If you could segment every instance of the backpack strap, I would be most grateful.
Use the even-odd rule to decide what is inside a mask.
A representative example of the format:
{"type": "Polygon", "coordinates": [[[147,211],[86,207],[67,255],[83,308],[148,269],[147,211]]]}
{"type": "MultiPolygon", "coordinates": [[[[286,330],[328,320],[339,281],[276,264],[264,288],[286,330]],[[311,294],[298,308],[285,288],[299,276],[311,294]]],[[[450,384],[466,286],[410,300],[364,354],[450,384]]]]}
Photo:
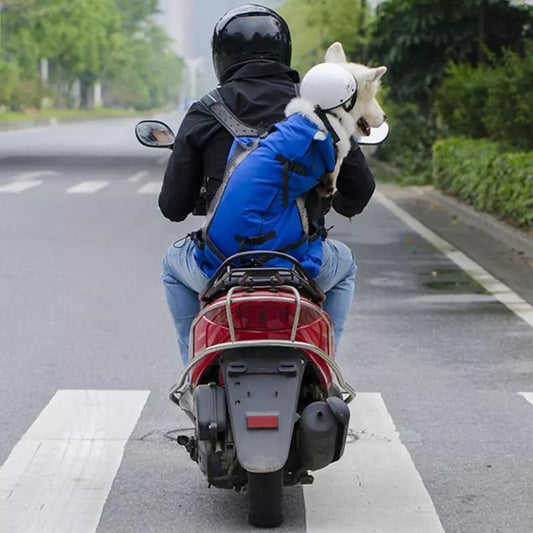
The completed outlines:
{"type": "Polygon", "coordinates": [[[306,169],[301,165],[295,161],[290,160],[286,158],[280,154],[275,155],[275,159],[283,165],[282,170],[282,203],[283,207],[287,207],[289,198],[289,180],[292,172],[295,171],[299,174],[303,175],[307,175],[306,169]]]}
{"type": "Polygon", "coordinates": [[[202,97],[200,101],[206,108],[217,120],[234,138],[239,137],[259,137],[264,134],[266,130],[250,126],[241,121],[229,108],[222,98],[220,92],[215,88],[202,97]]]}

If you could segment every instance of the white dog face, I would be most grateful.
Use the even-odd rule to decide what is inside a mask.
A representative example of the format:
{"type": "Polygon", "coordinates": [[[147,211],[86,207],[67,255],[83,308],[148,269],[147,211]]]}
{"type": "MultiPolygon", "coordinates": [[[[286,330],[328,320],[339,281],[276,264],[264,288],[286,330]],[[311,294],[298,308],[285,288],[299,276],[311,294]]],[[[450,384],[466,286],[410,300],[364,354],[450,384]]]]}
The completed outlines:
{"type": "Polygon", "coordinates": [[[372,68],[355,63],[347,62],[345,53],[341,43],[337,42],[329,47],[325,55],[325,61],[337,63],[347,69],[354,77],[357,83],[357,98],[355,106],[350,112],[357,125],[356,135],[364,136],[370,134],[370,127],[380,127],[384,121],[386,116],[376,100],[375,97],[379,87],[381,77],[386,73],[387,68],[383,66],[372,68]]]}

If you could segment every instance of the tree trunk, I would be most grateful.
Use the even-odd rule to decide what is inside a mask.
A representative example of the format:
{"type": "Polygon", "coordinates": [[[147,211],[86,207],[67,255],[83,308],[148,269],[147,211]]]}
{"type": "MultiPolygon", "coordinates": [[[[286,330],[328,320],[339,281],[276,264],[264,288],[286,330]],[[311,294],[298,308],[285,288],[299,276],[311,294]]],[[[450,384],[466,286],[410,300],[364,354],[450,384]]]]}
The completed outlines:
{"type": "Polygon", "coordinates": [[[488,0],[481,0],[480,4],[478,20],[478,64],[484,64],[486,60],[485,50],[486,34],[486,16],[487,6],[488,0]]]}

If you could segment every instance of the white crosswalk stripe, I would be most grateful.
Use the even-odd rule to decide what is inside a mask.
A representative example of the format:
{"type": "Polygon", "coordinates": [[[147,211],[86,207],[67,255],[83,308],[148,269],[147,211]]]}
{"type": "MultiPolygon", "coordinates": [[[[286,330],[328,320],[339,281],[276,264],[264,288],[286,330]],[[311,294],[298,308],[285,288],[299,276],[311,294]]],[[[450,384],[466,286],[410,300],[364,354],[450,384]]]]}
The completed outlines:
{"type": "Polygon", "coordinates": [[[526,399],[527,401],[533,405],[533,392],[520,392],[519,395],[520,395],[526,399]]]}
{"type": "MultiPolygon", "coordinates": [[[[4,533],[95,531],[123,456],[125,447],[145,405],[150,391],[59,390],[16,445],[0,470],[0,530],[4,533]]],[[[342,460],[314,474],[316,483],[304,487],[306,521],[308,533],[375,533],[444,532],[430,497],[406,447],[402,443],[380,393],[359,393],[351,408],[351,431],[342,460]],[[335,505],[323,505],[331,496],[331,487],[335,487],[335,505]]],[[[521,393],[532,402],[533,393],[521,393]]]]}
{"type": "Polygon", "coordinates": [[[122,460],[125,445],[139,417],[149,395],[149,391],[121,391],[59,390],[34,423],[16,445],[0,470],[0,530],[4,533],[39,533],[43,532],[70,533],[77,531],[90,532],[95,531],[112,484],[122,460]]]}
{"type": "Polygon", "coordinates": [[[158,194],[161,190],[161,182],[159,181],[151,181],[147,183],[136,192],[139,194],[158,194]]]}
{"type": "Polygon", "coordinates": [[[307,529],[308,533],[375,533],[412,533],[416,531],[427,533],[443,533],[443,529],[430,497],[408,451],[402,443],[380,394],[374,393],[359,393],[351,405],[351,424],[357,438],[346,444],[345,452],[341,460],[320,471],[314,472],[315,484],[304,487],[307,529]],[[335,487],[335,505],[323,505],[332,496],[327,494],[329,487],[335,487]]]}
{"type": "Polygon", "coordinates": [[[0,186],[0,193],[19,193],[36,187],[42,184],[44,182],[41,180],[28,180],[24,181],[17,181],[4,185],[0,186]]]}
{"type": "Polygon", "coordinates": [[[66,192],[68,194],[92,194],[108,186],[111,183],[108,181],[95,180],[91,181],[84,181],[74,186],[67,189],[66,192]]]}

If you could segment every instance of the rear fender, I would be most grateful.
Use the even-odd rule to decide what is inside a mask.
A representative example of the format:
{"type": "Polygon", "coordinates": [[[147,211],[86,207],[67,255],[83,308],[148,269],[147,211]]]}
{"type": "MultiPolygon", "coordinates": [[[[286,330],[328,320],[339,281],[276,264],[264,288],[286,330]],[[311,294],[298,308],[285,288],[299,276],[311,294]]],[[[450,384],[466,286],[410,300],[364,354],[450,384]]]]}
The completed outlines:
{"type": "Polygon", "coordinates": [[[274,472],[283,468],[288,458],[295,423],[299,417],[296,412],[304,368],[304,358],[301,352],[290,348],[270,347],[259,347],[227,350],[223,355],[222,362],[228,407],[238,460],[241,466],[246,470],[253,473],[265,473],[274,472]]]}

